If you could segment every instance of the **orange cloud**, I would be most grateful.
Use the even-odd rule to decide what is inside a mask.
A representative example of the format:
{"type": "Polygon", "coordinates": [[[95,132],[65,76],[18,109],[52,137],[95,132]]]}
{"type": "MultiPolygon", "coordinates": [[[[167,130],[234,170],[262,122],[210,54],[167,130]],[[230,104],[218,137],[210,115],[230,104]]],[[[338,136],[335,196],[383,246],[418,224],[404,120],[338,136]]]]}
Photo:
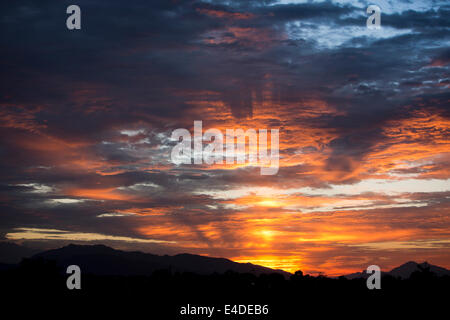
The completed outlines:
{"type": "Polygon", "coordinates": [[[219,18],[234,19],[239,20],[246,19],[250,19],[254,17],[254,15],[250,13],[229,12],[225,11],[211,9],[199,8],[198,7],[197,12],[213,17],[219,18]]]}

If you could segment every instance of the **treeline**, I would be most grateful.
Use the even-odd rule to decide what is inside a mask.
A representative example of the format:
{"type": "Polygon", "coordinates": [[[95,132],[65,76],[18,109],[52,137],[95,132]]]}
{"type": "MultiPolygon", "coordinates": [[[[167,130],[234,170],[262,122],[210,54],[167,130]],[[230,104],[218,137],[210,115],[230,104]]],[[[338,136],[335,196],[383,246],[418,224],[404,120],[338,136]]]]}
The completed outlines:
{"type": "MultiPolygon", "coordinates": [[[[3,292],[10,298],[41,305],[50,302],[57,305],[70,306],[100,310],[105,313],[128,312],[144,312],[148,307],[153,315],[159,315],[158,319],[183,319],[177,312],[180,306],[186,304],[211,305],[217,308],[225,304],[254,304],[269,305],[269,315],[254,317],[238,315],[239,320],[247,317],[253,319],[281,319],[302,313],[305,310],[313,310],[320,314],[343,313],[367,308],[374,314],[388,308],[400,311],[399,315],[406,313],[415,313],[416,308],[423,307],[435,309],[446,306],[450,281],[450,276],[438,277],[427,269],[413,273],[409,279],[401,280],[388,275],[381,278],[381,290],[368,290],[365,279],[330,278],[323,276],[304,275],[300,270],[287,279],[281,274],[264,274],[257,276],[249,273],[243,274],[229,271],[222,274],[201,275],[192,273],[179,273],[168,270],[159,270],[148,276],[124,276],[81,274],[81,290],[68,290],[66,284],[67,274],[55,262],[41,259],[25,259],[18,265],[0,270],[0,281],[3,292]]],[[[214,315],[219,318],[224,315],[214,315]]]]}

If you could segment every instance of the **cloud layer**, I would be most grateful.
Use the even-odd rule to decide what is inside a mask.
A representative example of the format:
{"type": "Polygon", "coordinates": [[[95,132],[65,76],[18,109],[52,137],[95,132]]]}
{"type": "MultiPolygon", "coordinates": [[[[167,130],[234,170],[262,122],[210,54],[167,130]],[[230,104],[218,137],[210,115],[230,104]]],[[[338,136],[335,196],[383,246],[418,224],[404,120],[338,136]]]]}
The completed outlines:
{"type": "Polygon", "coordinates": [[[120,248],[135,248],[160,253],[190,252],[253,262],[290,271],[322,272],[333,274],[359,270],[372,263],[388,269],[416,257],[450,268],[450,175],[449,40],[450,6],[444,1],[374,1],[382,8],[382,30],[366,29],[366,1],[133,1],[77,1],[82,10],[82,30],[70,32],[65,26],[67,1],[17,1],[0,5],[1,60],[0,121],[0,232],[5,239],[32,241],[33,245],[49,246],[72,240],[110,242],[120,248]],[[202,120],[204,128],[280,129],[280,170],[276,176],[261,176],[257,167],[221,165],[173,165],[170,160],[171,132],[179,127],[192,131],[194,120],[202,120]]]}

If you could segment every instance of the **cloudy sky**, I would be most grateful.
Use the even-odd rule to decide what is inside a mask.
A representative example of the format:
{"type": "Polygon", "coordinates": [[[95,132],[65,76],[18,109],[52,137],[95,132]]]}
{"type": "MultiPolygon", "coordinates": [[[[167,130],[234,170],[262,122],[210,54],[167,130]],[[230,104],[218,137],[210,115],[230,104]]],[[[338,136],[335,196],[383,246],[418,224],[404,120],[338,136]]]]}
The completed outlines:
{"type": "Polygon", "coordinates": [[[66,29],[66,8],[75,1],[13,1],[0,3],[0,73],[0,239],[47,249],[70,242],[107,244],[119,248],[166,254],[185,252],[222,257],[293,271],[320,272],[332,275],[358,271],[374,263],[387,270],[409,260],[425,261],[450,268],[450,4],[446,1],[295,1],[281,0],[203,1],[181,0],[124,1],[76,0],[82,11],[81,30],[66,29]],[[277,175],[261,176],[259,168],[252,165],[174,165],[169,157],[175,142],[170,138],[173,130],[184,127],[192,132],[194,120],[203,120],[203,129],[280,129],[280,169],[277,175]],[[381,30],[366,28],[366,7],[376,3],[381,9],[381,30]]]}

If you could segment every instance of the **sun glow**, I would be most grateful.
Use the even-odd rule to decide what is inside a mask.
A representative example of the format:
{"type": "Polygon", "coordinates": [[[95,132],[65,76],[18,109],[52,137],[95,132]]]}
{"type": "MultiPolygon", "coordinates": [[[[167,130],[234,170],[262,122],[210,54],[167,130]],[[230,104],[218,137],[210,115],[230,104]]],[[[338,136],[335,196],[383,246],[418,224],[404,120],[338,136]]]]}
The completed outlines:
{"type": "Polygon", "coordinates": [[[280,202],[276,200],[264,200],[257,202],[256,205],[266,207],[281,207],[283,204],[280,202]]]}

